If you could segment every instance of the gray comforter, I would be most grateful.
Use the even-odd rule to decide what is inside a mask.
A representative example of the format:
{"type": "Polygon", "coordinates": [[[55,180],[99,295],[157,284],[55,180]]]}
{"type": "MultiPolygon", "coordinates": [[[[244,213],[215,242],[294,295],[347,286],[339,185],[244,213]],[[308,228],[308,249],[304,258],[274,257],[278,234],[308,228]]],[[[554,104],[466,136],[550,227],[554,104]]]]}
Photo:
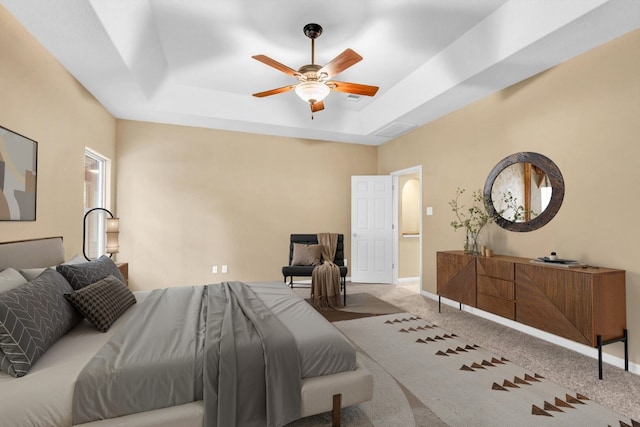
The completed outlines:
{"type": "Polygon", "coordinates": [[[249,287],[238,282],[215,285],[161,289],[151,292],[129,323],[112,338],[82,371],[75,386],[73,409],[74,424],[178,405],[204,399],[205,426],[277,426],[285,424],[300,417],[301,367],[296,343],[290,332],[271,312],[249,287]]]}

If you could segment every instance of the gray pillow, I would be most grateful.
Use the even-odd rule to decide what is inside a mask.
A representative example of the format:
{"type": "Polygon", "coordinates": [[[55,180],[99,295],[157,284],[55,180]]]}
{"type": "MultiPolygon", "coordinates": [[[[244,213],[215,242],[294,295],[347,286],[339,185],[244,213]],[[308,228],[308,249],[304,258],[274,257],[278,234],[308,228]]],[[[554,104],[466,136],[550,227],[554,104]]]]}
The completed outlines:
{"type": "Polygon", "coordinates": [[[0,295],[0,347],[1,353],[0,368],[6,373],[15,377],[24,376],[45,351],[81,320],[81,317],[65,299],[64,294],[72,291],[71,287],[64,277],[52,269],[46,269],[39,277],[28,283],[1,294],[0,295]]]}
{"type": "Polygon", "coordinates": [[[69,302],[90,322],[95,325],[100,332],[106,332],[117,319],[130,307],[137,302],[132,292],[118,279],[112,275],[109,276],[97,282],[65,295],[69,302]]]}
{"type": "Polygon", "coordinates": [[[111,275],[112,275],[124,284],[124,279],[117,266],[112,259],[105,255],[99,258],[86,263],[74,264],[61,264],[56,267],[57,271],[63,275],[71,285],[74,290],[77,290],[94,283],[111,275]]]}
{"type": "Polygon", "coordinates": [[[12,268],[8,268],[0,272],[0,293],[2,293],[10,290],[27,283],[27,281],[19,272],[12,268]]]}
{"type": "Polygon", "coordinates": [[[317,244],[313,245],[301,244],[297,243],[293,243],[293,253],[291,265],[294,266],[313,266],[320,265],[321,260],[322,246],[317,244]]]}

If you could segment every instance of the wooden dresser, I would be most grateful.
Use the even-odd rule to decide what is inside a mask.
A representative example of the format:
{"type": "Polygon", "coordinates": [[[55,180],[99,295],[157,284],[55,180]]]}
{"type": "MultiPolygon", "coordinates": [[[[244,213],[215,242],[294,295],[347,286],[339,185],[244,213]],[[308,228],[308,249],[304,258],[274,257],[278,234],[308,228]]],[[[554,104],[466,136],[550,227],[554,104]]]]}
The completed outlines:
{"type": "MultiPolygon", "coordinates": [[[[441,296],[589,346],[598,348],[600,353],[602,346],[613,342],[624,341],[627,354],[625,271],[607,268],[569,268],[531,263],[529,258],[503,256],[485,257],[469,255],[459,251],[437,252],[437,294],[441,296]]],[[[628,366],[628,358],[625,353],[625,361],[628,366]]]]}

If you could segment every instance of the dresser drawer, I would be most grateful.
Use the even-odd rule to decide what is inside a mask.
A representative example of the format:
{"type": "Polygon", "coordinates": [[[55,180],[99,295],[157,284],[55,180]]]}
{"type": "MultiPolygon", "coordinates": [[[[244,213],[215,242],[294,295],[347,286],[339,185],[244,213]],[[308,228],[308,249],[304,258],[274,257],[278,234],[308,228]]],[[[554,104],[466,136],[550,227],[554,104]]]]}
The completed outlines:
{"type": "Polygon", "coordinates": [[[514,287],[514,282],[483,276],[477,276],[477,291],[478,295],[482,294],[496,297],[508,300],[514,300],[515,296],[514,287]]]}
{"type": "Polygon", "coordinates": [[[477,308],[500,316],[511,320],[515,320],[515,301],[511,300],[507,300],[489,295],[477,293],[477,308]]]}
{"type": "Polygon", "coordinates": [[[479,257],[477,260],[477,274],[507,280],[514,280],[515,276],[515,265],[513,262],[491,258],[485,258],[479,257]]]}

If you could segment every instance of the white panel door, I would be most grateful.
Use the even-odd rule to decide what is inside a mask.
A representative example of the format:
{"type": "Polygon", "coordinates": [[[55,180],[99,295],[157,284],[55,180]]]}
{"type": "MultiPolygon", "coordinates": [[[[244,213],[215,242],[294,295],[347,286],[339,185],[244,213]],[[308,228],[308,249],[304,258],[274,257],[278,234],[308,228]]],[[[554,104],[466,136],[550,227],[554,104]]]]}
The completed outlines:
{"type": "Polygon", "coordinates": [[[392,283],[392,176],[352,176],[352,209],[351,231],[352,235],[351,248],[351,266],[351,282],[392,283]]]}

